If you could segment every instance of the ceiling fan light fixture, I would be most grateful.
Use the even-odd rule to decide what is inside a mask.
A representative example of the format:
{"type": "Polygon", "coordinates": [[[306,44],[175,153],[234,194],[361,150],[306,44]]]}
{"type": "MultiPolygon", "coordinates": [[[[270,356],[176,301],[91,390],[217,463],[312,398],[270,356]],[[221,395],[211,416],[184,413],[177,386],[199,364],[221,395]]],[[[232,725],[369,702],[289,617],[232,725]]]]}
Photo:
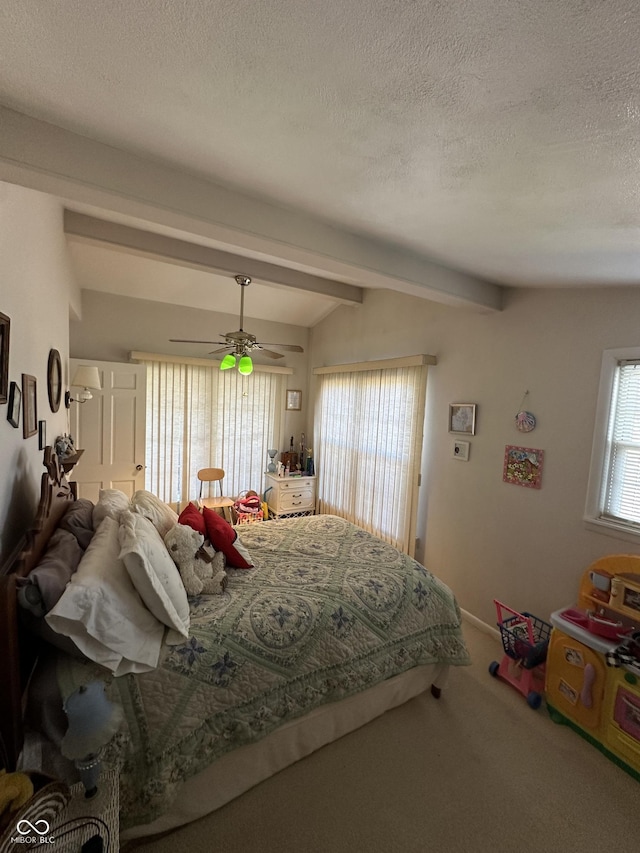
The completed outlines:
{"type": "Polygon", "coordinates": [[[223,370],[229,369],[235,367],[236,363],[236,356],[230,353],[225,355],[220,364],[220,369],[223,370]]]}
{"type": "Polygon", "coordinates": [[[245,375],[250,375],[253,371],[253,365],[251,357],[245,354],[240,359],[238,366],[239,373],[245,375]]]}
{"type": "Polygon", "coordinates": [[[251,282],[251,277],[239,274],[234,277],[241,290],[240,311],[240,329],[220,334],[222,339],[218,340],[168,339],[174,343],[209,344],[219,344],[220,346],[208,354],[216,356],[228,350],[232,350],[220,361],[220,369],[225,370],[237,366],[241,374],[248,375],[253,372],[253,365],[250,354],[254,349],[270,359],[280,359],[285,357],[282,353],[272,351],[266,347],[272,346],[292,352],[305,352],[301,346],[289,344],[264,344],[257,341],[256,336],[244,330],[244,290],[251,282]]]}

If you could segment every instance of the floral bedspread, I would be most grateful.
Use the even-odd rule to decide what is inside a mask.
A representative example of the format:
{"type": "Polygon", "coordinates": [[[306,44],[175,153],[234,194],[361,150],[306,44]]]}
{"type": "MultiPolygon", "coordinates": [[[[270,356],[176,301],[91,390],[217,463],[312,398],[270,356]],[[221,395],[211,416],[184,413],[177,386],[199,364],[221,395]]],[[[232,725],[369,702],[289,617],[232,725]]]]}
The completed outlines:
{"type": "Polygon", "coordinates": [[[336,516],[324,515],[243,525],[238,530],[256,565],[252,570],[229,570],[229,583],[225,594],[191,598],[191,634],[186,644],[166,648],[162,664],[155,672],[109,679],[109,695],[125,709],[125,725],[110,748],[120,750],[123,763],[120,784],[121,828],[151,822],[170,805],[176,786],[234,747],[258,740],[283,723],[328,702],[342,699],[417,665],[441,662],[459,666],[470,663],[461,632],[459,608],[451,591],[420,564],[361,529],[336,516]]]}

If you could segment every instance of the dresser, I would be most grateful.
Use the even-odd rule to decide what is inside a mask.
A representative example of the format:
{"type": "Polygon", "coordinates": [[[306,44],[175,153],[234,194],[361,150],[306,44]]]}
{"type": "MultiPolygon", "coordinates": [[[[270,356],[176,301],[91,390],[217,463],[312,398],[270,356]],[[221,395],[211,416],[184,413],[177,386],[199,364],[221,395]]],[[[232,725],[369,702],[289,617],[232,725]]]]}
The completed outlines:
{"type": "Polygon", "coordinates": [[[280,517],[303,516],[314,514],[316,509],[316,476],[301,476],[279,477],[266,473],[266,499],[270,515],[276,518],[280,517]]]}

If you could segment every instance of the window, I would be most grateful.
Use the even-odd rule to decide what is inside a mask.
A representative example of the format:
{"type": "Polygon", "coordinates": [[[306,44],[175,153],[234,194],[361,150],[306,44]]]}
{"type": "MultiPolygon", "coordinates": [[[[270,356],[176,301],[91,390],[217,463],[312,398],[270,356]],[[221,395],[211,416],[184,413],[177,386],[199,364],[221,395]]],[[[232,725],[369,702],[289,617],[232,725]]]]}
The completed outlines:
{"type": "Polygon", "coordinates": [[[280,444],[280,413],[283,407],[284,370],[255,369],[251,376],[244,377],[235,370],[219,371],[217,364],[175,362],[144,359],[147,369],[147,415],[146,488],[166,502],[178,506],[197,498],[200,485],[196,475],[199,468],[220,467],[225,470],[224,490],[226,495],[236,496],[247,489],[262,490],[268,448],[280,444]]]}
{"type": "Polygon", "coordinates": [[[634,538],[640,535],[640,349],[606,350],[603,359],[585,520],[606,532],[613,532],[626,538],[634,538]]]}
{"type": "Polygon", "coordinates": [[[420,468],[426,382],[425,356],[412,359],[399,359],[400,365],[376,367],[376,363],[315,369],[319,379],[314,438],[317,462],[319,507],[321,512],[337,514],[355,523],[409,554],[413,554],[418,480],[420,468]]]}

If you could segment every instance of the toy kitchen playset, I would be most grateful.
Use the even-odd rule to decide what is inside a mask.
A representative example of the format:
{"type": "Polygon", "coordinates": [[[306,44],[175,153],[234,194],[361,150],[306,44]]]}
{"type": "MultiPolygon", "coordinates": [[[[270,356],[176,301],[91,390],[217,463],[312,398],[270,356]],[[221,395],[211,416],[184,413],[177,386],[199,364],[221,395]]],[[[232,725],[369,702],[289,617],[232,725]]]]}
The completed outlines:
{"type": "Polygon", "coordinates": [[[552,630],[546,662],[545,690],[548,709],[554,721],[568,724],[633,776],[640,781],[640,555],[613,555],[598,560],[585,571],[581,579],[577,605],[556,611],[551,616],[552,630]]]}

